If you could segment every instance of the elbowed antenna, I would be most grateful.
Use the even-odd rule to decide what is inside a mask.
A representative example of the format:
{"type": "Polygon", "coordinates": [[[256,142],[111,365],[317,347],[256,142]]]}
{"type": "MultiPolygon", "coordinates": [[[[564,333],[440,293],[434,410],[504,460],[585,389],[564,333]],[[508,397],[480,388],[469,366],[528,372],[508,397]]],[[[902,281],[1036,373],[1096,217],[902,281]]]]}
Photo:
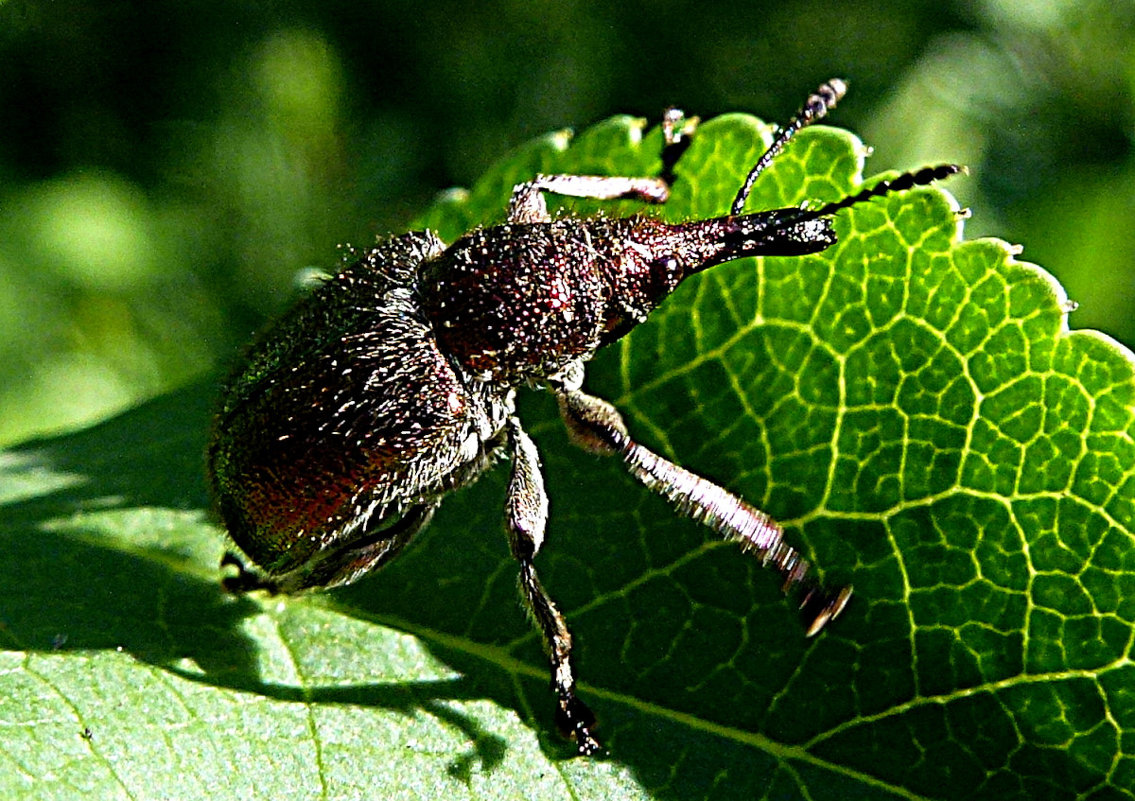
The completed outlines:
{"type": "Polygon", "coordinates": [[[837,242],[829,218],[840,210],[892,193],[930,184],[964,170],[956,164],[944,164],[905,173],[815,209],[796,207],[776,209],[736,216],[727,216],[676,224],[668,227],[669,246],[678,254],[684,266],[684,275],[689,275],[721,263],[748,256],[797,256],[820,252],[837,242]]]}
{"type": "Polygon", "coordinates": [[[780,130],[769,147],[750,171],[734,200],[730,211],[733,216],[741,215],[748,196],[757,178],[783,149],[788,142],[798,131],[823,118],[847,92],[847,83],[840,79],[831,79],[819,87],[807,100],[804,105],[784,128],[780,130]]]}
{"type": "Polygon", "coordinates": [[[794,215],[790,215],[792,222],[797,223],[828,217],[841,210],[869,200],[895,192],[905,191],[918,186],[924,186],[960,173],[967,173],[965,166],[954,164],[940,164],[901,174],[895,178],[881,181],[877,184],[852,195],[826,204],[815,210],[803,208],[796,210],[794,215]]]}

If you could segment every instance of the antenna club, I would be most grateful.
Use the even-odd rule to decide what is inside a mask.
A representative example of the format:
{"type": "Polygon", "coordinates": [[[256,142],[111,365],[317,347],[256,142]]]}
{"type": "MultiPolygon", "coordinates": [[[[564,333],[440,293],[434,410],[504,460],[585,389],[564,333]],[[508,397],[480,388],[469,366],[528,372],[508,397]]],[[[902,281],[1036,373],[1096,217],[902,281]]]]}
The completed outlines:
{"type": "Polygon", "coordinates": [[[836,106],[838,102],[846,94],[848,87],[846,81],[838,78],[833,78],[819,87],[807,100],[799,116],[806,115],[810,118],[824,115],[827,111],[836,106]]]}

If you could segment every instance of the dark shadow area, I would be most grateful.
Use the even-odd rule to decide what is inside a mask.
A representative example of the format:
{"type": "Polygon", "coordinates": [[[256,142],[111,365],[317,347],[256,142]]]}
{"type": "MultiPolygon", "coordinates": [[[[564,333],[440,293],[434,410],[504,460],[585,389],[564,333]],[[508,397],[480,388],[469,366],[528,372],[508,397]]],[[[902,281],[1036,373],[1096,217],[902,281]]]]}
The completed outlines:
{"type": "MultiPolygon", "coordinates": [[[[176,566],[185,555],[148,544],[131,550],[82,525],[82,512],[143,508],[201,511],[208,505],[201,471],[215,383],[207,380],[146,403],[89,429],[30,442],[5,452],[8,468],[28,486],[2,507],[0,574],[11,577],[0,591],[0,641],[25,651],[124,650],[135,658],[193,682],[260,695],[285,702],[371,706],[407,713],[422,711],[463,733],[471,745],[446,768],[454,779],[469,782],[472,770],[493,770],[503,759],[508,742],[445,703],[486,698],[525,717],[534,709],[533,726],[547,755],[555,759],[574,758],[574,746],[554,732],[554,699],[545,679],[522,678],[526,699],[517,699],[514,678],[474,655],[426,642],[432,652],[463,676],[452,681],[370,684],[363,675],[351,686],[304,688],[263,681],[257,669],[256,646],[241,630],[242,618],[260,611],[255,602],[223,593],[218,582],[200,580],[176,566]],[[188,670],[176,663],[191,659],[203,672],[188,670]]],[[[504,478],[499,470],[447,502],[438,520],[406,554],[377,575],[332,595],[336,608],[368,618],[402,619],[408,623],[470,637],[475,643],[506,644],[527,637],[517,654],[544,670],[546,662],[516,599],[516,576],[502,526],[504,478]]],[[[665,743],[679,749],[663,758],[677,761],[699,751],[708,767],[728,744],[717,736],[699,736],[683,725],[599,701],[594,704],[601,718],[599,731],[612,758],[639,765],[648,779],[665,743]]],[[[579,606],[606,583],[620,583],[626,578],[613,573],[597,583],[569,551],[587,537],[566,534],[571,525],[557,525],[565,558],[548,560],[544,573],[568,608],[579,606]]],[[[582,679],[604,685],[603,667],[620,648],[631,620],[619,618],[612,626],[591,615],[580,653],[582,679]]],[[[605,531],[590,555],[598,560],[613,554],[630,574],[641,569],[630,532],[605,531]]],[[[599,469],[576,487],[560,485],[555,491],[569,518],[585,500],[590,482],[611,482],[611,474],[599,469]]],[[[661,796],[681,798],[695,787],[682,782],[661,796]]],[[[751,749],[740,748],[737,759],[753,760],[751,749]]],[[[581,454],[568,458],[603,465],[581,454]]]]}
{"type": "Polygon", "coordinates": [[[3,452],[6,461],[29,473],[37,468],[73,477],[62,489],[33,494],[28,500],[5,503],[5,520],[35,523],[88,508],[129,508],[150,506],[177,509],[200,509],[208,505],[204,476],[206,434],[220,384],[210,378],[160,396],[88,428],[51,437],[35,439],[3,452]]]}
{"type": "Polygon", "coordinates": [[[456,712],[443,702],[485,699],[486,694],[476,681],[466,677],[436,681],[410,681],[375,684],[361,683],[343,687],[324,687],[306,688],[261,681],[248,674],[233,673],[228,676],[195,673],[168,666],[170,672],[186,680],[210,686],[257,694],[282,702],[328,705],[337,704],[381,708],[408,714],[415,710],[423,711],[464,734],[471,744],[470,750],[454,758],[450,766],[450,774],[465,781],[475,760],[482,770],[488,771],[500,765],[508,744],[502,737],[487,731],[474,719],[456,712]]]}
{"type": "Polygon", "coordinates": [[[23,649],[100,649],[121,647],[140,659],[154,665],[188,656],[210,671],[246,673],[252,669],[251,646],[237,630],[238,621],[255,608],[250,602],[221,595],[216,585],[194,579],[190,573],[171,567],[185,557],[173,548],[131,551],[84,527],[82,515],[87,512],[147,508],[185,510],[200,509],[206,504],[202,473],[203,433],[207,424],[211,384],[203,383],[150,401],[89,429],[27,443],[2,453],[4,473],[28,486],[2,505],[0,573],[8,578],[0,595],[0,620],[4,622],[3,640],[23,649]]]}
{"type": "Polygon", "coordinates": [[[176,565],[186,558],[173,544],[168,550],[148,543],[132,549],[118,540],[100,543],[103,533],[83,529],[82,513],[145,508],[188,510],[207,508],[203,478],[205,441],[215,384],[208,380],[153,400],[86,430],[30,442],[2,453],[4,471],[21,483],[14,499],[0,506],[0,575],[7,577],[0,591],[0,644],[26,651],[59,652],[121,649],[139,660],[193,681],[285,701],[373,706],[406,712],[421,709],[467,735],[471,751],[455,758],[450,770],[456,779],[467,778],[474,762],[490,770],[502,761],[505,741],[441,702],[491,697],[503,707],[515,703],[507,681],[497,682],[504,691],[489,693],[472,680],[368,685],[362,675],[358,686],[310,689],[263,682],[257,669],[256,646],[240,629],[242,619],[260,610],[252,600],[223,593],[219,581],[201,581],[176,565]],[[198,664],[201,674],[174,664],[187,658],[198,664]]]}

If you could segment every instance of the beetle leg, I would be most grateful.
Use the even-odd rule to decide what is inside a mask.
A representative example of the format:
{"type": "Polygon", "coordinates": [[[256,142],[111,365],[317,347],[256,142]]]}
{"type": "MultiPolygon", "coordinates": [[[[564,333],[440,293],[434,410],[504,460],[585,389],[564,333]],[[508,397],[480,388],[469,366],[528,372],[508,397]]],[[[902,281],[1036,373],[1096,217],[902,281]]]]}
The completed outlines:
{"type": "Polygon", "coordinates": [[[384,564],[399,554],[412,538],[428,524],[439,504],[434,502],[409,507],[392,525],[367,532],[343,546],[325,553],[312,562],[290,572],[279,575],[263,575],[246,567],[236,554],[227,551],[221,562],[222,567],[236,565],[238,574],[222,579],[222,586],[231,593],[238,594],[254,590],[265,590],[272,594],[300,592],[307,589],[333,587],[349,583],[384,564]]]}
{"type": "Polygon", "coordinates": [[[594,714],[575,694],[575,678],[571,660],[572,636],[562,615],[538,579],[533,560],[542,543],[547,519],[548,503],[540,470],[537,449],[516,419],[511,418],[508,425],[512,465],[506,505],[507,525],[512,553],[520,565],[520,590],[525,607],[540,631],[552,665],[553,687],[557,697],[557,725],[574,740],[580,755],[593,755],[602,748],[591,732],[595,722],[594,714]]]}
{"type": "Polygon", "coordinates": [[[555,174],[551,175],[539,174],[532,180],[514,186],[510,200],[507,219],[509,223],[551,222],[543,192],[549,192],[566,196],[602,200],[633,199],[656,204],[665,202],[675,179],[673,168],[690,143],[692,135],[699,121],[697,117],[687,117],[679,108],[669,108],[664,111],[661,125],[663,134],[662,170],[658,178],[643,178],[612,176],[555,174]]]}
{"type": "Polygon", "coordinates": [[[406,510],[398,520],[390,526],[369,530],[339,549],[328,553],[319,560],[313,572],[305,572],[297,586],[285,586],[288,591],[318,587],[322,588],[339,586],[353,582],[363,575],[377,569],[397,556],[414,537],[418,533],[428,525],[440,503],[436,501],[413,506],[406,510]]]}
{"type": "Polygon", "coordinates": [[[842,611],[851,594],[851,587],[843,587],[833,593],[826,592],[813,581],[804,581],[809,565],[783,538],[783,530],[773,519],[723,488],[676,465],[630,439],[620,413],[609,403],[576,389],[555,385],[561,413],[575,443],[586,450],[601,455],[619,454],[633,476],[651,490],[665,497],[680,512],[712,528],[727,538],[739,542],[744,551],[757,553],[763,564],[773,566],[783,577],[785,592],[794,584],[804,582],[805,592],[800,606],[811,637],[842,611]]]}
{"type": "Polygon", "coordinates": [[[672,186],[676,179],[674,167],[691,143],[693,134],[700,121],[698,117],[687,117],[681,109],[671,107],[664,110],[661,124],[663,136],[663,149],[661,154],[662,166],[660,177],[668,186],[672,186]]]}
{"type": "Polygon", "coordinates": [[[510,199],[507,219],[509,223],[530,223],[551,221],[542,192],[550,192],[564,196],[602,200],[635,199],[650,203],[663,203],[669,197],[669,185],[661,178],[643,178],[589,175],[547,175],[539,174],[532,180],[515,186],[510,199]]]}

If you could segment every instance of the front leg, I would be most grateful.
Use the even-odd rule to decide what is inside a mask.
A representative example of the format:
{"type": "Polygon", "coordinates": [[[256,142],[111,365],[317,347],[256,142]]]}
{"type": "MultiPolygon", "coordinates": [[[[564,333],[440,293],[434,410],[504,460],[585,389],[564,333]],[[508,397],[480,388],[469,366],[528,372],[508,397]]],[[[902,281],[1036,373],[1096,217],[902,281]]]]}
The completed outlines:
{"type": "Polygon", "coordinates": [[[698,118],[687,118],[683,112],[672,107],[664,112],[662,123],[663,138],[662,171],[658,178],[644,178],[586,175],[538,175],[532,180],[515,186],[510,199],[507,220],[511,223],[526,223],[547,222],[551,220],[543,193],[549,192],[565,196],[601,200],[634,199],[653,204],[663,203],[668,199],[671,186],[675,180],[674,165],[689,146],[698,118]]]}
{"type": "Polygon", "coordinates": [[[579,754],[589,756],[603,750],[591,731],[595,723],[593,712],[575,695],[575,677],[571,659],[572,637],[564,618],[538,579],[533,560],[543,541],[548,509],[548,504],[535,445],[513,417],[508,424],[508,438],[512,461],[512,469],[506,504],[507,525],[512,553],[520,564],[520,590],[524,605],[541,633],[551,663],[553,688],[558,702],[556,720],[560,729],[574,740],[579,754]]]}
{"type": "Polygon", "coordinates": [[[510,199],[508,213],[508,223],[534,223],[551,221],[542,192],[550,192],[564,196],[602,200],[635,199],[650,203],[664,203],[669,195],[669,184],[661,178],[636,178],[613,176],[581,175],[541,175],[532,180],[515,186],[510,199]]]}
{"type": "Polygon", "coordinates": [[[661,457],[631,439],[620,414],[612,405],[578,389],[581,377],[579,369],[565,375],[563,384],[554,384],[562,416],[575,443],[588,451],[602,455],[620,454],[631,474],[648,488],[664,497],[681,513],[708,526],[728,538],[737,541],[745,552],[754,552],[764,565],[770,565],[782,575],[784,591],[801,582],[806,589],[800,606],[806,622],[808,636],[814,635],[841,612],[851,595],[851,587],[844,587],[831,594],[806,577],[809,566],[799,553],[783,540],[783,530],[772,518],[721,487],[661,457]]]}

